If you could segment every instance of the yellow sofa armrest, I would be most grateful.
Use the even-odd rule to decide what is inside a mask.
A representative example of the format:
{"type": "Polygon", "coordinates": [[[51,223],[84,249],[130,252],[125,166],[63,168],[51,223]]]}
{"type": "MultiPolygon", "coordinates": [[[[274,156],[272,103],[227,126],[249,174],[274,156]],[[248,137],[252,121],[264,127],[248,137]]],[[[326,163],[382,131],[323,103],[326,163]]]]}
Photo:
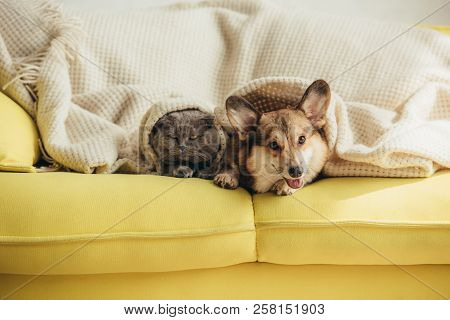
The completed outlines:
{"type": "Polygon", "coordinates": [[[439,31],[448,35],[450,35],[450,26],[427,26],[427,28],[429,28],[439,31]]]}
{"type": "Polygon", "coordinates": [[[39,158],[38,132],[35,124],[32,119],[20,106],[7,96],[0,92],[0,171],[27,172],[35,172],[34,165],[39,158]]]}

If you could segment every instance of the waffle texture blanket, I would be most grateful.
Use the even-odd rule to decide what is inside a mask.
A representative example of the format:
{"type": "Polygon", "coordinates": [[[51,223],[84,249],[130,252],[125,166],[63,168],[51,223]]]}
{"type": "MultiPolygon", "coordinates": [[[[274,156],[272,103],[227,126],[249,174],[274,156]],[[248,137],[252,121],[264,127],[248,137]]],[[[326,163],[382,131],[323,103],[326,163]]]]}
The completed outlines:
{"type": "Polygon", "coordinates": [[[156,170],[147,142],[146,136],[154,123],[167,112],[187,108],[197,108],[216,113],[220,122],[226,123],[223,108],[226,97],[233,93],[253,97],[255,106],[265,111],[295,103],[311,81],[320,78],[328,81],[333,91],[332,104],[328,111],[325,132],[331,151],[330,160],[324,169],[325,174],[332,176],[390,176],[413,177],[429,176],[438,169],[450,166],[450,38],[435,31],[395,24],[337,17],[298,10],[288,11],[270,2],[251,0],[201,1],[133,12],[111,13],[62,12],[54,3],[46,1],[0,0],[0,84],[5,92],[19,103],[36,119],[47,158],[67,168],[84,173],[116,171],[151,172],[156,170]]]}

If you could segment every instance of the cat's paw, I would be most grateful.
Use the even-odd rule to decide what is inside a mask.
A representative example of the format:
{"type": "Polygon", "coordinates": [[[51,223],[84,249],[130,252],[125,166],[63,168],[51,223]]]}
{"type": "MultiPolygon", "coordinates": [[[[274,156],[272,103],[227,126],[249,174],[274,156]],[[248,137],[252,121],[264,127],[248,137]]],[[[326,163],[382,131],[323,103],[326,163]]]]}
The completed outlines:
{"type": "Polygon", "coordinates": [[[214,178],[214,183],[220,187],[222,188],[229,189],[235,189],[239,186],[239,182],[237,177],[235,175],[227,173],[219,173],[221,174],[217,174],[214,178]]]}
{"type": "Polygon", "coordinates": [[[273,185],[271,190],[276,194],[280,196],[291,195],[297,190],[289,187],[284,179],[278,181],[273,185]]]}
{"type": "Polygon", "coordinates": [[[192,177],[194,172],[190,167],[184,166],[179,166],[173,170],[173,176],[180,178],[188,178],[192,177]]]}

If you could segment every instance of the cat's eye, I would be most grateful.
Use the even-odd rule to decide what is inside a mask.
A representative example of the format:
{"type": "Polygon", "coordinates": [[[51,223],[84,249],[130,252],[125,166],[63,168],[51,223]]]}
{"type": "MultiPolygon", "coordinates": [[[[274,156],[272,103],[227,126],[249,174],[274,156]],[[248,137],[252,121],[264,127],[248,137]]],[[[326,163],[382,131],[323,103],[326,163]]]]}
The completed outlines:
{"type": "Polygon", "coordinates": [[[280,148],[280,147],[276,141],[273,141],[268,144],[270,145],[268,145],[270,149],[275,150],[279,150],[280,148]]]}
{"type": "Polygon", "coordinates": [[[194,140],[198,138],[198,135],[193,135],[189,137],[191,138],[189,139],[194,140]]]}
{"type": "Polygon", "coordinates": [[[306,140],[306,137],[304,136],[300,136],[298,140],[299,145],[300,144],[304,144],[306,140]]]}

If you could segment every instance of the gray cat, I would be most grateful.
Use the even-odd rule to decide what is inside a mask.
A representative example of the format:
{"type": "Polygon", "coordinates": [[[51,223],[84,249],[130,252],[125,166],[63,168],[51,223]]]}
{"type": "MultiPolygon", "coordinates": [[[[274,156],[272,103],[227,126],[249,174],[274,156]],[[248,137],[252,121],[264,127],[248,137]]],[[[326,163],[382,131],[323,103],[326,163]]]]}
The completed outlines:
{"type": "Polygon", "coordinates": [[[218,130],[214,124],[214,118],[213,116],[198,110],[184,110],[169,113],[159,119],[153,128],[149,138],[149,142],[156,154],[161,168],[161,174],[169,176],[182,177],[186,178],[191,177],[197,177],[207,179],[212,179],[219,168],[215,168],[214,161],[220,148],[220,139],[218,130]]]}

